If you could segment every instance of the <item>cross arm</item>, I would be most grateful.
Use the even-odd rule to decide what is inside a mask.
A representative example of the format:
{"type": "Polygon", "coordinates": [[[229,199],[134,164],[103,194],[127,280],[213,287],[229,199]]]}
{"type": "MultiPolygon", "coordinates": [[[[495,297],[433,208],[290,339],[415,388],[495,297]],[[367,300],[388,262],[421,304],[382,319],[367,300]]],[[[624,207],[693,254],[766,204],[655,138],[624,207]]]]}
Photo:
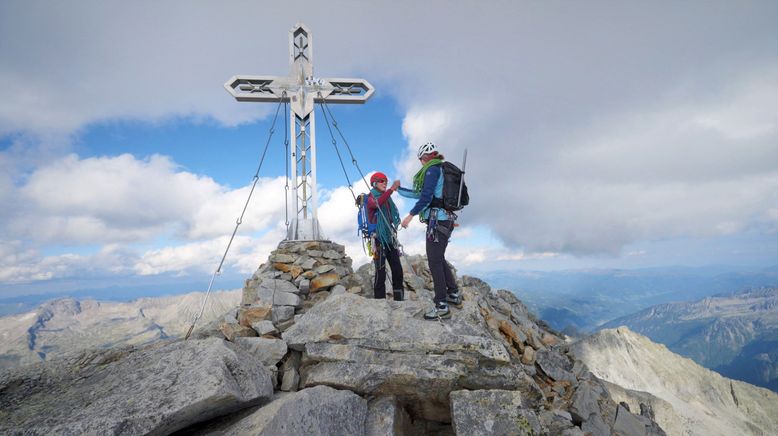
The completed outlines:
{"type": "Polygon", "coordinates": [[[367,80],[350,78],[325,78],[320,80],[320,85],[315,95],[315,102],[363,104],[374,94],[374,88],[367,80]]]}
{"type": "Polygon", "coordinates": [[[288,77],[247,75],[234,76],[227,81],[224,85],[225,89],[238,101],[249,101],[268,102],[289,101],[290,81],[288,77]],[[284,91],[288,93],[284,97],[284,91]]]}

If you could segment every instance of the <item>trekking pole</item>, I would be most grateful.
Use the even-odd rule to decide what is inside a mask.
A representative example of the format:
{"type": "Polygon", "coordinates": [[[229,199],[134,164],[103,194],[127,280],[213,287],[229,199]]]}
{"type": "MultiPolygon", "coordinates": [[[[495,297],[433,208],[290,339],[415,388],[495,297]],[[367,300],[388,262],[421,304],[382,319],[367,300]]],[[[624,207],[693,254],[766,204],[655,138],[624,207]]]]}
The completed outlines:
{"type": "Polygon", "coordinates": [[[460,180],[459,192],[458,193],[457,207],[461,206],[461,200],[464,182],[465,170],[467,155],[467,149],[465,149],[464,152],[462,168],[461,167],[462,172],[462,176],[460,180]]]}

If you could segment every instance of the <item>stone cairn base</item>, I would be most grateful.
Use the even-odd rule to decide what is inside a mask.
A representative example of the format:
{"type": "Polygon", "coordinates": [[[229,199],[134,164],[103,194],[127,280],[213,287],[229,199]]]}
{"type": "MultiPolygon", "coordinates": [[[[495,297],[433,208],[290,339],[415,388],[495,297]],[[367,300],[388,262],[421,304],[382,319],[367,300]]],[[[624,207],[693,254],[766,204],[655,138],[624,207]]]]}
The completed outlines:
{"type": "MultiPolygon", "coordinates": [[[[352,268],[352,259],[346,255],[344,246],[330,241],[282,241],[278,247],[245,283],[242,292],[241,304],[237,311],[227,315],[219,327],[226,339],[252,349],[276,350],[274,356],[261,356],[268,364],[265,368],[276,374],[274,387],[286,391],[296,391],[299,383],[299,352],[289,352],[280,335],[292,326],[308,309],[334,295],[345,293],[357,294],[369,298],[373,297],[373,284],[375,268],[372,262],[363,265],[355,272],[352,268]],[[276,366],[271,363],[280,361],[285,355],[287,360],[276,366]]],[[[431,301],[433,297],[433,283],[424,256],[401,256],[404,273],[405,299],[414,301],[424,299],[431,301]]],[[[391,270],[387,263],[386,295],[388,300],[392,300],[391,270]]]]}
{"type": "MultiPolygon", "coordinates": [[[[281,333],[290,328],[305,311],[331,294],[348,292],[362,293],[362,281],[354,273],[351,259],[345,253],[345,247],[336,243],[325,241],[282,241],[269,257],[245,283],[242,293],[241,304],[236,313],[227,316],[219,328],[228,340],[257,350],[277,349],[276,359],[267,358],[267,364],[286,355],[288,361],[280,364],[280,377],[276,376],[275,387],[285,391],[296,391],[299,383],[299,353],[287,353],[286,345],[280,337],[281,333]]],[[[266,365],[267,369],[275,372],[279,370],[276,365],[266,365]]]]}

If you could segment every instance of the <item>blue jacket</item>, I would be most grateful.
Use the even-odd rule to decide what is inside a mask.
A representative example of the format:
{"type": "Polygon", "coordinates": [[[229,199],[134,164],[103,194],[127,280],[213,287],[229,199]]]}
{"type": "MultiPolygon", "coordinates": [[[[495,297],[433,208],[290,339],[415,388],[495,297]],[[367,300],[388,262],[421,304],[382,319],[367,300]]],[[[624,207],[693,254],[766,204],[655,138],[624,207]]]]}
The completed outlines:
{"type": "MultiPolygon", "coordinates": [[[[425,222],[429,219],[430,210],[429,205],[434,198],[442,198],[443,194],[443,187],[444,179],[441,165],[433,165],[428,168],[425,174],[421,191],[418,193],[410,189],[403,188],[399,188],[397,192],[404,197],[417,199],[416,203],[409,213],[413,215],[419,214],[425,222]]],[[[441,221],[450,219],[448,214],[443,208],[437,208],[437,220],[441,221]]]]}

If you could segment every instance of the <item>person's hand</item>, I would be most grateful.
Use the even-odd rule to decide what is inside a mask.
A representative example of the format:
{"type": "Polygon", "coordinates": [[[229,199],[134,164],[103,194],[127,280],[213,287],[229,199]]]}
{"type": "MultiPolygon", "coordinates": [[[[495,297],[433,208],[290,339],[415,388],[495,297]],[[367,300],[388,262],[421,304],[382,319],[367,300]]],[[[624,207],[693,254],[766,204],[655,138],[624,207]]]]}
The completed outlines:
{"type": "Polygon", "coordinates": [[[395,180],[391,186],[391,188],[394,192],[395,191],[399,188],[400,184],[400,180],[395,180]]]}
{"type": "Polygon", "coordinates": [[[408,214],[403,220],[401,224],[401,225],[403,228],[407,228],[410,222],[413,218],[413,215],[408,214]]]}

